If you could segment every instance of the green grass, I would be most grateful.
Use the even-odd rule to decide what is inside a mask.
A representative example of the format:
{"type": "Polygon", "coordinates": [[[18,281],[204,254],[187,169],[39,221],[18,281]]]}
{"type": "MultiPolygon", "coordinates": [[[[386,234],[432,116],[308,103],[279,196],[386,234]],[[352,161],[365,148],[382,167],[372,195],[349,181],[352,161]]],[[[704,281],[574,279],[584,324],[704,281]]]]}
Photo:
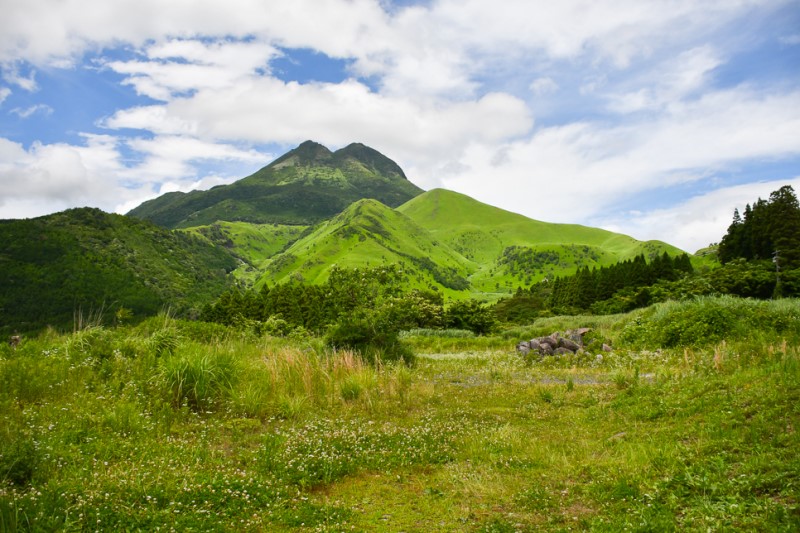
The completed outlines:
{"type": "Polygon", "coordinates": [[[434,189],[411,199],[397,209],[423,228],[429,231],[434,238],[452,248],[481,267],[469,278],[477,291],[490,295],[494,292],[511,293],[518,286],[527,286],[544,278],[574,273],[581,265],[597,266],[606,265],[642,254],[660,254],[666,251],[673,255],[681,253],[679,249],[659,241],[639,241],[628,236],[586,226],[541,222],[482,203],[464,195],[441,189],[434,189]],[[533,274],[530,278],[512,275],[497,262],[503,252],[509,246],[518,246],[540,251],[556,251],[560,257],[559,262],[533,274]]]}
{"type": "MultiPolygon", "coordinates": [[[[466,284],[466,278],[475,267],[458,254],[431,239],[428,233],[405,216],[375,200],[362,200],[353,204],[340,214],[317,226],[309,235],[295,243],[266,266],[266,272],[259,282],[272,284],[284,281],[299,274],[306,282],[319,283],[326,281],[331,267],[353,268],[386,264],[399,264],[409,277],[410,287],[425,288],[435,285],[441,286],[440,282],[461,279],[466,284]]],[[[449,295],[457,295],[458,291],[442,287],[449,295]]],[[[463,292],[461,297],[469,293],[463,292]]]]}
{"type": "Polygon", "coordinates": [[[168,530],[197,531],[625,531],[794,531],[800,528],[800,433],[800,349],[795,322],[800,303],[796,300],[760,303],[730,299],[706,299],[610,317],[553,317],[489,338],[450,332],[413,331],[403,337],[419,349],[416,366],[370,365],[351,352],[328,352],[316,338],[299,342],[162,317],[135,326],[110,329],[94,326],[68,336],[50,332],[24,340],[17,349],[0,346],[0,531],[168,530]],[[586,325],[616,348],[609,354],[526,362],[512,348],[518,339],[586,325]],[[735,310],[739,317],[721,336],[670,348],[656,344],[667,323],[690,324],[721,309],[735,310]],[[647,328],[646,341],[626,341],[631,327],[647,328]],[[422,347],[438,341],[464,343],[433,352],[422,347]]]}

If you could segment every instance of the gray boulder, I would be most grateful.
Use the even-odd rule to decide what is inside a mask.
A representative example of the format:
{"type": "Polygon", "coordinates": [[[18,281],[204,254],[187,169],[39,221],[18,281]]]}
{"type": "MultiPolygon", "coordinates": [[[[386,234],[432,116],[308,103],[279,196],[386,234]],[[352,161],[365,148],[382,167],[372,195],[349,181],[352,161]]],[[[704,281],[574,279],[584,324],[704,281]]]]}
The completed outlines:
{"type": "Polygon", "coordinates": [[[562,337],[558,341],[558,347],[561,348],[566,349],[572,352],[577,352],[581,346],[577,343],[567,338],[562,337]]]}

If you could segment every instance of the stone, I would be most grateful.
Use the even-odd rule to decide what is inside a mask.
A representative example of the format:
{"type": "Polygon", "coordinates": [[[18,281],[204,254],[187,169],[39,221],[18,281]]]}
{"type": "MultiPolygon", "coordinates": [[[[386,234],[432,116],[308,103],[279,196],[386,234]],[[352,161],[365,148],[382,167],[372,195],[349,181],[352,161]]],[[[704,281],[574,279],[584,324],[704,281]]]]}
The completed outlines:
{"type": "Polygon", "coordinates": [[[572,352],[576,352],[580,348],[579,344],[567,338],[562,337],[558,341],[558,347],[566,349],[572,352]]]}
{"type": "Polygon", "coordinates": [[[542,337],[538,339],[540,345],[547,345],[554,349],[558,346],[558,342],[557,340],[553,338],[548,336],[549,337],[542,337]]]}
{"type": "Polygon", "coordinates": [[[605,352],[611,352],[612,350],[611,346],[608,345],[604,343],[603,342],[602,349],[605,352]]]}

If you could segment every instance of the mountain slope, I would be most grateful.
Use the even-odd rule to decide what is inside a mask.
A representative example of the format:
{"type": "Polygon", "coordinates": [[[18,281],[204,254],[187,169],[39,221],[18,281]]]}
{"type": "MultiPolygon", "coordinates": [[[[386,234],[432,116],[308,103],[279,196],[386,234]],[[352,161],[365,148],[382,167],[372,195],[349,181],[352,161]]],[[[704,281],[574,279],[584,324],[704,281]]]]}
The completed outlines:
{"type": "Polygon", "coordinates": [[[228,274],[236,265],[236,260],[223,249],[191,236],[171,232],[147,222],[84,207],[29,220],[0,220],[0,239],[4,244],[0,257],[0,328],[4,331],[28,331],[46,326],[71,327],[75,311],[87,313],[102,309],[112,312],[122,307],[132,310],[135,316],[154,314],[166,306],[178,313],[187,312],[214,298],[230,284],[228,274]]]}
{"type": "Polygon", "coordinates": [[[335,152],[313,141],[307,141],[250,176],[229,185],[215,187],[207,191],[193,191],[189,193],[169,193],[141,205],[127,213],[131,216],[148,220],[169,228],[182,228],[211,224],[217,221],[239,221],[301,225],[309,225],[329,218],[342,211],[353,202],[363,198],[372,198],[392,207],[399,206],[423,191],[408,181],[401,168],[393,161],[371,148],[355,143],[335,152]]]}
{"type": "Polygon", "coordinates": [[[272,258],[259,282],[273,284],[297,278],[310,283],[318,283],[327,279],[330,269],[334,264],[343,267],[377,266],[381,264],[399,264],[415,287],[437,287],[452,291],[461,291],[468,288],[466,277],[478,267],[433,238],[429,232],[420,227],[403,214],[384,205],[376,200],[367,199],[358,201],[333,218],[318,225],[310,234],[296,242],[283,253],[272,258]]]}
{"type": "Polygon", "coordinates": [[[683,253],[679,249],[659,241],[642,242],[628,236],[600,229],[577,225],[541,222],[482,203],[462,194],[441,189],[434,189],[416,197],[397,209],[429,232],[432,236],[480,266],[470,279],[475,289],[485,292],[508,289],[520,285],[526,285],[544,278],[571,273],[582,265],[597,266],[609,264],[641,254],[650,255],[667,252],[673,255],[683,253]]]}

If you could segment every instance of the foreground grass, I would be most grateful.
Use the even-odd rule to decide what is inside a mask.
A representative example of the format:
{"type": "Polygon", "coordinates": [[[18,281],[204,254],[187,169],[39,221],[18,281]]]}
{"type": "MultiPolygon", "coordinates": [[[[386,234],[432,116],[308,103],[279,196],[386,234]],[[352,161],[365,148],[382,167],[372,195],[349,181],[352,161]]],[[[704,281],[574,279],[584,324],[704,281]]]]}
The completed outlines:
{"type": "MultiPolygon", "coordinates": [[[[189,531],[340,531],[733,530],[792,531],[800,528],[800,435],[800,354],[795,343],[774,339],[720,341],[704,347],[619,350],[602,358],[554,359],[527,365],[509,349],[500,350],[476,343],[471,350],[421,354],[415,368],[367,366],[351,352],[329,353],[317,344],[232,336],[226,331],[164,321],[133,329],[89,329],[71,336],[46,335],[2,352],[0,367],[0,531],[164,530],[189,531]]],[[[595,325],[612,335],[617,322],[595,325]]],[[[645,319],[632,327],[651,327],[645,319]]]]}

